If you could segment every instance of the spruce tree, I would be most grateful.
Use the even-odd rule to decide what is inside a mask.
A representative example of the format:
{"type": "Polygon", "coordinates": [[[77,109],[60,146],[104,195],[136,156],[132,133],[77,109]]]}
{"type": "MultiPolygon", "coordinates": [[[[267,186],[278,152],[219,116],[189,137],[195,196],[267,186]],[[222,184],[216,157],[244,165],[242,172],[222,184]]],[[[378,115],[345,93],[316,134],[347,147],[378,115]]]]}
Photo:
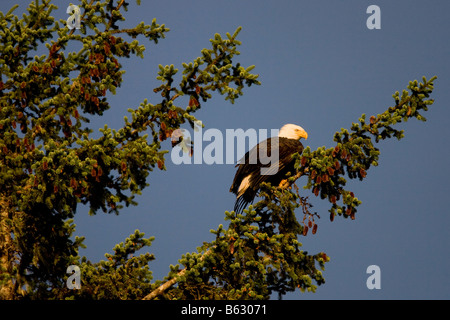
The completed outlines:
{"type": "Polygon", "coordinates": [[[183,65],[182,78],[178,83],[173,82],[178,71],[173,65],[160,67],[157,77],[162,84],[153,90],[160,93],[162,99],[154,104],[144,101],[126,117],[122,128],[113,131],[105,124],[98,139],[92,138],[93,128],[89,127],[89,118],[94,115],[102,115],[110,108],[107,93],[115,94],[122,81],[123,72],[120,60],[135,56],[143,58],[144,46],[137,38],[156,43],[170,30],[154,20],[148,25],[141,23],[130,29],[119,28],[129,4],[124,1],[81,1],[79,5],[80,13],[80,29],[69,28],[66,20],[55,21],[51,14],[56,7],[50,0],[32,2],[21,20],[13,13],[17,6],[1,16],[0,143],[0,178],[1,296],[8,299],[24,297],[39,298],[64,297],[65,278],[67,266],[79,263],[84,273],[83,291],[78,295],[92,294],[92,298],[139,297],[137,292],[149,290],[150,274],[146,263],[153,257],[149,254],[134,258],[129,258],[141,245],[150,245],[150,239],[144,239],[138,231],[122,244],[114,247],[115,253],[107,261],[94,264],[78,258],[78,250],[84,239],[72,236],[75,227],[72,220],[79,204],[89,204],[91,214],[101,211],[118,214],[121,208],[136,203],[134,199],[148,184],[148,174],[156,168],[163,171],[166,151],[161,149],[161,143],[183,124],[197,121],[193,114],[217,91],[232,102],[241,95],[243,87],[258,83],[257,77],[232,59],[239,54],[237,47],[240,43],[236,38],[240,30],[223,38],[217,33],[211,41],[211,48],[202,50],[201,56],[191,63],[183,65]],[[103,286],[104,278],[112,271],[117,278],[122,271],[139,282],[132,288],[111,291],[103,286]],[[65,49],[72,43],[81,44],[81,50],[70,52],[65,49]],[[34,56],[43,43],[47,54],[34,56]]]}
{"type": "Polygon", "coordinates": [[[122,28],[128,5],[124,0],[80,1],[79,30],[63,19],[58,21],[51,15],[56,6],[50,0],[32,1],[20,20],[14,13],[16,6],[0,17],[0,298],[8,299],[265,299],[276,293],[280,295],[298,289],[312,291],[325,281],[322,272],[329,257],[323,252],[312,255],[300,248],[299,237],[317,232],[317,214],[311,211],[310,196],[317,196],[330,202],[330,219],[338,215],[354,219],[360,201],[352,191],[345,189],[346,177],[364,179],[369,168],[377,165],[379,151],[374,144],[390,137],[403,138],[403,133],[392,126],[413,117],[425,121],[422,114],[433,101],[429,99],[435,78],[412,81],[402,94],[394,93],[394,105],[381,114],[366,119],[365,114],[347,130],[343,129],[333,137],[335,147],[312,150],[307,147],[301,155],[296,155],[296,171],[279,186],[263,185],[259,196],[263,199],[240,214],[225,212],[226,224],[212,230],[215,240],[183,255],[176,266],[171,265],[166,279],[154,281],[148,264],[155,258],[149,253],[134,255],[138,250],[150,247],[153,240],[137,230],[105,256],[106,260],[94,263],[77,254],[84,238],[74,236],[75,228],[73,218],[80,204],[89,206],[91,215],[100,211],[119,214],[124,206],[136,205],[142,190],[147,187],[153,170],[165,170],[166,152],[161,145],[179,128],[197,123],[195,113],[217,92],[233,104],[244,88],[259,84],[258,76],[251,73],[254,66],[244,67],[237,62],[240,28],[223,36],[215,34],[198,58],[179,67],[160,65],[157,79],[162,83],[153,90],[161,97],[152,103],[145,100],[137,107],[131,108],[120,129],[114,131],[105,124],[98,138],[92,138],[94,130],[88,123],[93,116],[101,116],[111,108],[107,93],[115,94],[122,81],[123,69],[121,63],[125,58],[143,58],[145,49],[141,41],[157,44],[170,29],[154,20],[150,24],[140,23],[133,28],[122,28]],[[81,272],[81,289],[72,291],[66,286],[68,265],[77,265],[81,272]],[[72,42],[82,49],[70,51],[72,42]],[[37,56],[35,52],[43,50],[45,54],[37,56]]]}

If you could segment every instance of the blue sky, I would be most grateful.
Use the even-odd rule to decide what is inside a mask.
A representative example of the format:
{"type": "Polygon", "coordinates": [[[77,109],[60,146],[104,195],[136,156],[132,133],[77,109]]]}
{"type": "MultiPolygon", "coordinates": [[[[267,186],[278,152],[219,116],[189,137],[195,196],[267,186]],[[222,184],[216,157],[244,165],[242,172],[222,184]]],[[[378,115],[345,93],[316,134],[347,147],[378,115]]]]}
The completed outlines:
{"type": "MultiPolygon", "coordinates": [[[[370,168],[365,181],[349,181],[348,186],[362,202],[354,221],[337,217],[333,223],[329,221],[328,204],[306,191],[320,217],[317,234],[300,238],[304,250],[314,254],[324,250],[331,258],[324,273],[326,281],[314,294],[297,292],[288,294],[285,299],[450,299],[449,214],[447,199],[450,192],[449,148],[450,54],[450,1],[367,1],[357,0],[335,1],[191,1],[167,0],[163,1],[142,1],[140,8],[131,0],[127,24],[134,25],[142,21],[150,23],[153,18],[172,29],[158,45],[146,44],[145,59],[136,58],[121,61],[126,71],[124,84],[111,99],[112,109],[91,123],[101,129],[105,123],[114,128],[121,127],[127,108],[136,108],[145,98],[157,104],[160,97],[151,90],[159,85],[156,79],[158,64],[173,64],[177,67],[198,57],[215,33],[232,33],[239,25],[243,28],[238,38],[242,42],[241,55],[235,58],[244,66],[255,65],[253,72],[260,75],[261,86],[252,86],[232,105],[219,96],[214,96],[196,115],[208,128],[227,129],[276,129],[287,123],[295,123],[305,128],[309,136],[305,143],[313,149],[323,146],[331,147],[334,132],[347,128],[364,113],[368,116],[380,113],[393,105],[392,93],[406,89],[408,81],[437,75],[433,97],[436,101],[425,115],[427,122],[411,120],[399,126],[406,131],[402,141],[383,141],[377,145],[381,152],[379,166],[370,168]],[[367,7],[374,4],[381,8],[381,30],[371,30],[366,27],[367,7]],[[368,290],[366,268],[371,265],[379,265],[381,272],[381,289],[368,290]]],[[[184,253],[193,251],[205,241],[211,241],[213,236],[209,231],[224,222],[224,210],[232,210],[235,198],[229,191],[235,172],[234,165],[175,165],[166,160],[167,171],[156,171],[150,174],[148,181],[150,185],[137,200],[140,205],[124,209],[119,216],[100,213],[89,217],[87,208],[80,207],[75,219],[78,235],[85,236],[87,248],[79,253],[94,261],[104,259],[104,255],[136,229],[156,238],[150,250],[157,258],[149,265],[156,279],[162,279],[184,253]]],[[[60,8],[54,15],[66,20],[68,1],[55,1],[60,8]]],[[[10,6],[2,1],[0,9],[5,12],[10,6]]],[[[302,187],[306,180],[299,179],[298,185],[302,187]]],[[[17,13],[26,9],[22,4],[17,13]]]]}

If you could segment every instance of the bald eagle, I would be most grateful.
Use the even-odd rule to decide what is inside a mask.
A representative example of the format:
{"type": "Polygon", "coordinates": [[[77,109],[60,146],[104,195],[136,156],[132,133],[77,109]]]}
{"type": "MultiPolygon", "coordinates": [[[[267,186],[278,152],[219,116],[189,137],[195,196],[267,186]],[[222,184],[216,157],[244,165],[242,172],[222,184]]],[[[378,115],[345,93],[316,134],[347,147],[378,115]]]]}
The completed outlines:
{"type": "Polygon", "coordinates": [[[282,180],[286,178],[286,174],[289,172],[293,173],[294,167],[294,161],[292,156],[296,153],[301,153],[303,150],[303,145],[299,140],[303,138],[307,139],[308,135],[302,127],[292,124],[286,124],[280,130],[278,136],[270,138],[260,143],[251,149],[239,162],[236,166],[238,168],[231,187],[229,191],[237,195],[234,210],[237,213],[241,212],[243,208],[254,200],[262,182],[270,182],[272,186],[278,186],[282,180]]]}

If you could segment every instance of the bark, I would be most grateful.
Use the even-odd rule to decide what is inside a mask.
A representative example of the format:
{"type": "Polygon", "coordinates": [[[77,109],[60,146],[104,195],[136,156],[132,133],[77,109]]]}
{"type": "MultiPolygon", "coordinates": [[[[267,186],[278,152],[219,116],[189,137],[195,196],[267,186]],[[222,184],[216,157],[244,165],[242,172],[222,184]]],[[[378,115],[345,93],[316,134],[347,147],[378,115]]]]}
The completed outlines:
{"type": "MultiPolygon", "coordinates": [[[[166,282],[146,296],[141,300],[151,300],[162,294],[168,289],[176,283],[177,283],[177,279],[182,276],[186,273],[186,268],[178,272],[177,276],[166,282]]],[[[210,254],[211,254],[211,250],[209,249],[200,257],[200,261],[203,261],[206,256],[210,254]]]]}
{"type": "MultiPolygon", "coordinates": [[[[159,287],[143,298],[143,300],[151,300],[160,295],[166,290],[170,288],[172,286],[177,282],[177,277],[175,277],[170,280],[166,282],[159,287]]],[[[177,275],[179,277],[184,275],[186,271],[186,269],[182,269],[177,275]]]]}
{"type": "Polygon", "coordinates": [[[13,280],[13,268],[14,246],[12,235],[10,210],[7,202],[0,198],[0,300],[11,300],[15,298],[14,291],[15,293],[15,286],[13,280]]]}

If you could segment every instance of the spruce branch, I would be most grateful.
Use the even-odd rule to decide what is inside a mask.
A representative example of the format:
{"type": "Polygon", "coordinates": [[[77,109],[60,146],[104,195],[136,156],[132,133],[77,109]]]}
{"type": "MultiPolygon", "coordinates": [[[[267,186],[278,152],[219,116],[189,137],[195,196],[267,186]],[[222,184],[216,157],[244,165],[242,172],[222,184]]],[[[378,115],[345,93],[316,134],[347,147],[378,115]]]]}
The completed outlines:
{"type": "Polygon", "coordinates": [[[258,193],[262,200],[245,210],[243,214],[226,212],[226,220],[231,221],[227,230],[221,225],[218,230],[211,231],[216,235],[216,240],[203,246],[202,251],[214,244],[214,253],[208,256],[214,264],[210,265],[187,256],[179,261],[188,266],[152,293],[151,298],[164,294],[178,298],[195,298],[194,291],[200,296],[227,299],[259,299],[266,298],[275,291],[280,295],[298,288],[303,291],[316,291],[316,286],[325,282],[317,263],[321,270],[329,258],[323,251],[313,256],[307,255],[300,250],[301,245],[297,240],[300,235],[306,236],[311,228],[313,234],[317,232],[317,224],[314,218],[321,218],[316,212],[311,212],[312,205],[309,198],[301,194],[296,182],[304,175],[308,179],[303,189],[312,189],[313,194],[331,202],[330,219],[334,218],[335,213],[354,219],[357,206],[361,203],[352,192],[343,188],[346,182],[345,177],[364,179],[370,166],[376,166],[380,151],[373,145],[371,138],[377,142],[395,135],[400,140],[403,136],[403,132],[394,129],[392,125],[412,117],[423,120],[420,110],[426,111],[432,100],[424,100],[432,93],[434,77],[429,80],[423,79],[423,84],[413,80],[408,86],[411,94],[404,90],[401,99],[398,93],[394,94],[395,105],[366,123],[364,114],[360,119],[360,124],[353,123],[350,131],[343,129],[334,135],[334,141],[338,144],[333,148],[322,147],[312,152],[308,146],[301,155],[294,154],[297,172],[283,181],[277,187],[264,183],[258,193]],[[301,206],[303,220],[296,217],[295,210],[301,206]],[[225,285],[234,289],[224,293],[225,285]],[[340,199],[345,206],[337,205],[340,199]],[[178,282],[178,288],[171,287],[178,282]]]}
{"type": "Polygon", "coordinates": [[[180,277],[184,276],[186,269],[182,269],[177,275],[177,276],[166,282],[153,291],[149,294],[145,296],[142,300],[152,300],[156,298],[158,296],[163,294],[163,293],[177,282],[177,277],[180,277]]]}
{"type": "MultiPolygon", "coordinates": [[[[164,283],[154,290],[149,294],[145,296],[142,300],[152,300],[161,295],[167,290],[178,282],[181,278],[185,276],[188,268],[184,268],[169,280],[164,283]]],[[[206,251],[201,255],[199,260],[200,262],[204,260],[206,256],[207,256],[212,253],[211,249],[209,249],[206,251]]]]}
{"type": "Polygon", "coordinates": [[[363,180],[371,166],[378,166],[380,150],[373,144],[395,136],[399,141],[404,135],[403,130],[394,129],[395,124],[406,121],[412,117],[422,121],[427,120],[420,112],[428,110],[428,106],[433,105],[434,99],[428,99],[434,88],[434,80],[438,77],[433,77],[428,80],[423,76],[421,84],[416,80],[409,82],[407,89],[402,91],[401,96],[398,91],[393,94],[395,105],[390,107],[381,114],[371,116],[367,123],[365,113],[359,119],[359,123],[352,123],[351,130],[343,129],[335,134],[333,139],[336,143],[336,147],[330,148],[321,147],[313,151],[307,146],[301,156],[297,157],[296,168],[309,177],[304,189],[310,189],[315,196],[328,200],[332,205],[329,211],[331,221],[337,215],[341,215],[355,219],[355,214],[361,202],[352,191],[344,189],[346,182],[346,178],[363,180]],[[338,204],[341,199],[342,205],[338,204]]]}

